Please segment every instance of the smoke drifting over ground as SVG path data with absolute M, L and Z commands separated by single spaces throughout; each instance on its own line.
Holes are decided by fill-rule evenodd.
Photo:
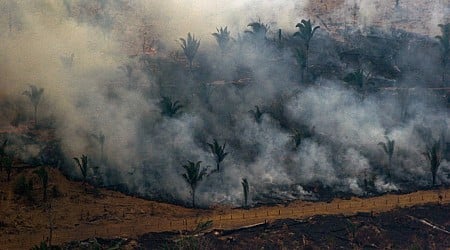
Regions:
M 187 161 L 202 161 L 209 174 L 198 186 L 197 196 L 199 204 L 210 205 L 214 203 L 242 204 L 241 178 L 248 178 L 253 199 L 257 201 L 269 196 L 300 198 L 314 196 L 313 191 L 319 188 L 358 195 L 427 186 L 431 183 L 430 165 L 423 154 L 434 140 L 440 140 L 444 158 L 450 136 L 448 104 L 441 94 L 425 88 L 431 86 L 448 86 L 449 82 L 440 82 L 439 46 L 433 37 L 393 29 L 396 20 L 419 20 L 434 35 L 439 34 L 438 24 L 447 22 L 449 5 L 436 3 L 427 5 L 432 17 L 421 18 L 422 12 L 416 12 L 417 1 L 400 1 L 400 9 L 395 10 L 394 1 L 388 5 L 382 1 L 357 1 L 358 9 L 353 1 L 338 1 L 327 10 L 334 23 L 344 20 L 341 28 L 324 27 L 328 20 L 313 15 L 314 3 L 306 1 L 231 1 L 226 4 L 219 1 L 44 1 L 1 2 L 0 85 L 1 98 L 15 100 L 18 112 L 31 112 L 23 92 L 30 83 L 45 88 L 44 100 L 39 107 L 39 116 L 43 123 L 51 121 L 66 159 L 61 165 L 69 174 L 80 176 L 72 158 L 88 154 L 91 166 L 99 166 L 104 185 L 125 184 L 130 191 L 154 198 L 188 202 L 190 195 L 181 174 Z M 294 54 L 299 40 L 291 37 L 299 20 L 310 18 L 321 27 L 311 41 L 309 81 L 302 81 Z M 177 39 L 193 32 L 202 41 L 191 72 L 187 67 Z M 223 57 L 211 35 L 219 26 L 228 26 L 234 41 Z M 215 162 L 207 144 L 214 139 L 226 144 L 228 155 L 221 164 L 221 172 L 213 172 Z M 363 89 L 341 81 L 345 75 L 360 68 L 371 74 Z M 184 105 L 180 114 L 173 117 L 162 115 L 161 99 L 165 96 Z M 248 23 L 260 21 L 270 25 L 269 32 L 259 41 L 255 33 L 245 33 Z M 389 179 L 387 175 L 388 156 L 378 143 L 386 141 L 385 136 L 396 142 Z M 450 166 L 447 159 L 442 161 L 437 175 L 438 183 L 449 184 Z M 1 111 L 6 123 L 13 119 L 14 113 L 6 106 Z M 93 135 L 105 134 L 104 156 L 102 161 L 100 142 Z M 356 62 L 348 57 L 348 51 L 363 51 Z M 259 120 L 249 113 L 257 106 L 264 112 Z M 409 89 L 400 91 L 387 90 L 383 88 L 401 86 Z M 293 138 L 296 130 L 300 138 L 298 146 Z M 278 28 L 283 29 L 281 41 L 277 35 Z M 378 73 L 381 65 L 389 70 Z M 368 36 L 375 36 L 378 40 L 370 40 Z M 394 74 L 383 74 L 391 69 Z M 351 12 L 356 11 L 354 21 Z

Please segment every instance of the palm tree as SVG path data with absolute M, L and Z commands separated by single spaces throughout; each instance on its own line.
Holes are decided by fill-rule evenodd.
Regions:
M 300 67 L 301 71 L 301 78 L 303 82 L 305 74 L 305 73 L 307 65 L 307 59 L 306 54 L 304 50 L 304 49 L 295 48 L 295 58 L 297 63 Z
M 188 160 L 188 164 L 182 166 L 186 171 L 186 173 L 182 174 L 182 176 L 190 187 L 191 188 L 192 202 L 193 207 L 195 207 L 195 192 L 197 187 L 199 183 L 203 178 L 206 174 L 207 168 L 202 168 L 201 165 L 201 161 L 196 162 L 196 163 L 189 161 Z
M 359 69 L 355 71 L 346 75 L 343 80 L 348 83 L 354 85 L 359 89 L 364 89 L 366 80 L 366 76 L 364 71 L 361 69 Z
M 44 90 L 43 88 L 38 88 L 38 87 L 34 85 L 30 85 L 30 90 L 27 90 L 23 92 L 23 96 L 24 95 L 28 96 L 34 108 L 34 114 L 35 126 L 37 126 L 37 108 L 41 100 Z
M 63 66 L 67 69 L 71 69 L 73 65 L 74 59 L 74 53 L 71 53 L 69 57 L 69 55 L 66 55 L 60 56 L 60 60 Z
M 183 107 L 177 99 L 174 103 L 170 97 L 162 97 L 162 101 L 160 103 L 162 111 L 161 112 L 162 115 L 165 115 L 169 117 L 174 117 L 180 113 Z
M 8 142 L 8 139 L 5 139 L 3 143 L 0 147 L 0 157 L 4 156 L 5 154 L 5 149 Z
M 195 56 L 197 52 L 200 45 L 200 41 L 194 38 L 196 37 L 188 32 L 187 39 L 181 38 L 178 39 L 181 41 L 180 45 L 189 63 L 189 70 L 192 71 L 192 64 Z
M 5 155 L 0 158 L 0 164 L 2 168 L 5 168 L 7 175 L 7 180 L 9 183 L 12 170 L 13 164 L 13 158 L 11 156 Z
M 391 172 L 390 174 L 392 163 L 392 158 L 394 153 L 395 145 L 395 140 L 390 140 L 389 137 L 385 136 L 386 140 L 386 142 L 379 142 L 378 145 L 382 146 L 383 149 L 386 154 L 387 154 L 388 158 L 387 175 L 388 179 L 392 178 L 391 177 Z
M 36 245 L 31 248 L 31 250 L 46 250 L 50 249 L 50 245 L 49 247 L 45 241 L 43 241 L 38 245 Z
M 216 167 L 217 167 L 216 171 L 219 172 L 220 170 L 220 164 L 225 158 L 228 154 L 228 152 L 225 152 L 226 143 L 224 143 L 221 147 L 215 138 L 213 142 L 214 143 L 207 143 L 212 153 L 214 154 L 216 163 Z
M 5 151 L 6 146 L 8 141 L 6 138 L 1 146 L 0 144 L 0 160 L 4 159 L 2 158 L 6 156 Z M 0 163 L 0 174 L 2 171 L 4 166 L 3 165 L 1 161 Z
M 303 133 L 296 129 L 295 128 L 292 132 L 292 134 L 290 136 L 295 145 L 295 147 L 293 148 L 297 149 L 300 145 L 303 138 Z
M 398 92 L 398 98 L 400 106 L 401 111 L 400 116 L 401 121 L 403 121 L 404 122 L 408 115 L 408 107 L 409 95 L 409 90 L 407 89 L 399 89 Z
M 278 38 L 276 42 L 279 49 L 282 49 L 284 47 L 283 40 L 282 29 L 278 29 L 278 35 L 277 39 Z
M 432 175 L 432 185 L 434 186 L 436 182 L 436 175 L 440 165 L 441 161 L 441 154 L 440 143 L 439 141 L 435 141 L 432 146 L 428 148 L 426 153 L 424 153 L 424 154 L 429 161 L 430 163 L 430 168 Z
M 265 112 L 261 110 L 260 109 L 258 105 L 256 105 L 255 108 L 255 110 L 250 110 L 249 112 L 253 117 L 257 123 L 261 123 L 262 119 L 262 117 Z
M 297 149 L 300 145 L 303 139 L 308 138 L 312 138 L 315 134 L 315 126 L 313 126 L 310 130 L 308 127 L 304 126 L 301 130 L 297 129 L 293 129 L 291 134 L 290 137 L 292 141 L 293 141 L 295 146 L 294 149 Z
M 100 145 L 100 154 L 101 152 L 100 159 L 101 163 L 103 163 L 104 159 L 104 149 L 105 135 L 101 132 L 97 135 L 94 134 L 93 137 L 97 140 Z
M 221 51 L 222 57 L 223 57 L 225 53 L 229 46 L 229 42 L 231 41 L 230 33 L 227 29 L 227 27 L 223 28 L 221 26 L 219 30 L 219 28 L 216 28 L 217 32 L 212 34 L 215 38 L 218 44 Z
M 266 40 L 266 35 L 270 28 L 270 26 L 266 24 L 262 23 L 259 19 L 259 21 L 250 23 L 246 26 L 251 28 L 251 30 L 246 30 L 245 33 L 250 34 L 254 39 L 254 41 L 259 42 L 267 41 Z
M 310 20 L 307 20 L 307 21 L 303 19 L 302 21 L 295 26 L 300 30 L 294 33 L 294 37 L 298 36 L 302 39 L 303 43 L 305 62 L 305 69 L 307 73 L 308 63 L 308 59 L 310 46 L 310 42 L 316 30 L 320 28 L 320 26 L 315 26 L 314 28 Z
M 249 184 L 247 178 L 243 178 L 241 183 L 243 188 L 244 198 L 244 207 L 248 207 L 248 200 L 249 188 Z
M 81 158 L 81 162 L 79 158 L 75 157 L 73 158 L 79 167 L 80 170 L 83 178 L 83 184 L 85 187 L 86 190 L 86 181 L 88 173 L 88 158 L 86 155 L 82 155 Z
M 355 71 L 346 75 L 343 79 L 346 82 L 353 86 L 358 90 L 359 90 L 361 94 L 361 98 L 364 99 L 367 93 L 367 87 L 366 87 L 368 82 L 371 77 L 371 73 L 366 73 L 363 69 L 359 69 Z
M 448 24 L 439 24 L 438 26 L 440 27 L 442 35 L 435 37 L 438 39 L 441 46 L 442 51 L 442 55 L 441 62 L 443 67 L 442 78 L 443 83 L 445 83 L 446 69 L 450 56 L 450 23 L 446 23 Z
M 43 191 L 43 199 L 44 203 L 47 199 L 47 195 L 48 181 L 48 173 L 45 168 L 46 167 L 41 166 L 38 170 L 33 171 L 33 173 L 37 174 L 42 183 Z

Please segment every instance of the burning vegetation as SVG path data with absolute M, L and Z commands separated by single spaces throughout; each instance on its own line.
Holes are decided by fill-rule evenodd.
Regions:
M 6 169 L 8 182 L 14 164 L 55 167 L 86 184 L 112 188 L 154 199 L 188 205 L 205 207 L 219 204 L 251 206 L 260 203 L 298 199 L 325 199 L 340 195 L 374 195 L 392 191 L 407 191 L 450 183 L 450 129 L 449 61 L 450 28 L 447 4 L 404 3 L 400 1 L 328 1 L 324 3 L 287 1 L 283 5 L 246 1 L 230 3 L 223 13 L 215 13 L 211 2 L 175 7 L 175 1 L 152 3 L 145 1 L 75 1 L 28 3 L 1 2 L 3 14 L 0 23 L 5 29 L 1 36 L 0 54 L 3 58 L 0 66 L 1 102 L 1 170 Z M 47 173 L 45 167 L 35 171 L 42 187 L 44 201 L 48 197 Z M 430 32 L 422 33 L 407 26 L 417 17 Z M 31 187 L 26 179 L 21 179 L 17 191 L 25 196 Z M 287 14 L 278 20 L 270 12 L 276 6 Z M 173 15 L 170 22 L 161 14 L 164 10 Z M 248 14 L 242 10 L 250 6 L 255 7 Z M 217 16 L 217 24 L 211 21 L 212 12 Z M 425 12 L 417 13 L 417 7 L 423 7 Z M 176 8 L 185 8 L 183 14 Z M 185 17 L 191 11 L 192 19 Z

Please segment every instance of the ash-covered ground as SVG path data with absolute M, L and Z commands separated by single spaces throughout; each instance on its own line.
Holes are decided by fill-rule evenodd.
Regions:
M 442 216 L 449 212 L 449 205 L 429 205 L 410 208 L 399 209 L 389 212 L 377 214 L 362 213 L 352 216 L 317 216 L 302 220 L 280 220 L 247 228 L 232 230 L 214 230 L 207 232 L 177 232 L 151 233 L 145 234 L 135 239 L 118 238 L 114 239 L 93 239 L 82 241 L 75 241 L 63 245 L 64 249 L 77 249 L 81 246 L 120 247 L 127 249 L 262 249 L 352 249 L 356 248 L 371 249 L 445 249 L 450 246 L 449 237 L 449 216 Z

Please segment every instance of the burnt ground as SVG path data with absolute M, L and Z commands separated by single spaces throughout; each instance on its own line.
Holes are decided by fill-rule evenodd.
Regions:
M 202 249 L 337 249 L 448 249 L 450 245 L 450 239 L 448 231 L 450 230 L 450 205 L 437 205 L 416 207 L 405 209 L 401 209 L 375 215 L 362 213 L 352 216 L 317 216 L 303 220 L 278 220 L 274 222 L 240 230 L 215 231 L 196 237 L 187 237 L 176 234 L 147 234 L 140 237 L 139 241 L 145 249 L 157 249 L 169 247 L 181 248 L 191 246 Z M 434 228 L 423 221 L 439 227 L 444 230 Z
M 448 249 L 450 245 L 449 231 L 450 227 L 450 204 L 444 205 L 431 205 L 400 209 L 378 214 L 362 213 L 351 216 L 316 216 L 301 220 L 287 219 L 270 222 L 252 227 L 232 230 L 215 230 L 205 233 L 183 232 L 150 233 L 142 235 L 135 239 L 118 239 L 110 240 L 100 239 L 81 242 L 73 242 L 64 246 L 65 249 L 87 249 L 95 244 L 104 248 L 115 247 L 122 249 Z

